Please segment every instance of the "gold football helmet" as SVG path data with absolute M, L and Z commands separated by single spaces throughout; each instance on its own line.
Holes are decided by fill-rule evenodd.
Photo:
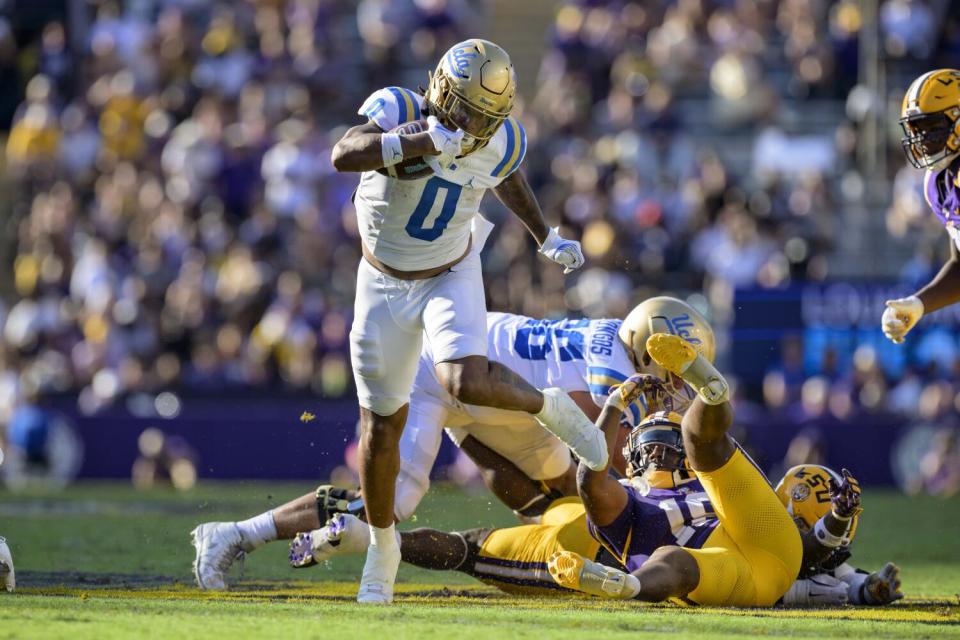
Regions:
M 506 51 L 490 41 L 479 39 L 470 39 L 455 45 L 445 53 L 431 76 L 424 97 L 431 111 L 447 126 L 453 126 L 463 131 L 462 155 L 466 155 L 485 146 L 512 111 L 516 90 L 516 78 L 512 64 Z
M 805 532 L 811 530 L 818 520 L 831 511 L 831 501 L 829 481 L 831 477 L 838 484 L 842 482 L 842 477 L 830 468 L 819 465 L 808 464 L 795 466 L 788 470 L 778 484 L 775 490 L 776 494 L 800 529 Z M 849 546 L 855 535 L 860 516 L 854 516 L 843 538 L 842 546 Z
M 915 168 L 937 170 L 943 169 L 960 154 L 960 71 L 952 69 L 940 69 L 925 73 L 912 82 L 904 97 L 899 122 L 904 132 L 902 144 L 908 160 Z
M 708 361 L 713 362 L 715 355 L 715 337 L 712 329 L 704 317 L 691 306 L 675 297 L 659 296 L 648 299 L 634 308 L 622 322 L 618 335 L 632 353 L 632 358 L 638 371 L 643 367 L 650 367 L 652 360 L 646 351 L 646 341 L 653 333 L 666 333 L 679 336 L 690 342 Z M 666 381 L 666 377 L 659 376 Z
M 649 415 L 629 433 L 623 454 L 627 462 L 627 477 L 640 479 L 655 488 L 671 488 L 681 485 L 695 477 L 687 463 L 681 429 L 682 416 L 674 412 L 661 411 Z M 660 458 L 654 460 L 655 445 L 659 445 L 665 450 Z

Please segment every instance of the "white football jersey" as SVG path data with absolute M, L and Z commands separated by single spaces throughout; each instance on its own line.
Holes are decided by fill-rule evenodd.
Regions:
M 637 373 L 627 349 L 617 335 L 622 319 L 582 319 L 538 320 L 515 314 L 487 312 L 488 358 L 507 366 L 535 388 L 559 387 L 567 392 L 580 391 L 589 392 L 597 406 L 603 407 L 612 388 Z M 684 412 L 694 398 L 694 391 L 677 379 L 680 387 L 670 387 L 675 411 Z M 425 343 L 420 368 L 429 368 L 429 392 L 445 394 L 435 374 L 429 345 Z M 642 407 L 632 405 L 625 417 L 625 426 L 635 427 L 649 412 L 641 400 Z M 654 365 L 646 373 L 663 377 L 665 373 Z M 416 385 L 423 385 L 426 377 L 420 371 Z
M 373 171 L 363 173 L 354 199 L 362 240 L 376 258 L 391 267 L 405 272 L 433 268 L 456 260 L 467 250 L 473 217 L 477 214 L 485 190 L 496 186 L 520 166 L 526 152 L 526 134 L 517 119 L 509 117 L 483 148 L 455 161 L 450 167 L 430 176 L 414 180 L 398 180 Z M 424 97 L 403 87 L 389 87 L 377 91 L 367 98 L 358 112 L 387 132 L 405 122 L 424 119 Z

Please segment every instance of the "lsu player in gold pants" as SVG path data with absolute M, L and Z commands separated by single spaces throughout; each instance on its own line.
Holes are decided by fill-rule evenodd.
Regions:
M 676 435 L 673 445 L 665 444 L 654 454 L 665 463 L 684 452 L 693 479 L 675 478 L 682 486 L 665 488 L 647 483 L 620 483 L 605 471 L 597 472 L 581 466 L 577 482 L 592 533 L 629 571 L 613 569 L 575 552 L 559 550 L 550 561 L 550 571 L 560 585 L 599 596 L 657 601 L 677 598 L 704 605 L 751 607 L 772 606 L 788 591 L 800 572 L 803 549 L 800 533 L 764 475 L 727 432 L 733 421 L 726 381 L 692 344 L 675 335 L 654 334 L 647 341 L 647 351 L 658 364 L 686 380 L 699 394 L 682 419 L 679 434 L 675 428 L 679 416 L 663 415 L 663 429 Z M 610 443 L 615 436 L 622 410 L 651 381 L 638 375 L 625 382 L 611 397 L 598 422 Z M 658 437 L 669 443 L 670 433 Z
M 541 524 L 451 532 L 424 528 L 400 533 L 402 560 L 427 569 L 461 571 L 512 595 L 557 596 L 572 591 L 556 583 L 548 571 L 550 559 L 558 552 L 570 552 L 618 570 L 625 567 L 591 535 L 582 501 L 576 497 L 556 498 L 543 514 Z M 861 509 L 859 484 L 845 469 L 842 475 L 825 467 L 806 465 L 790 469 L 777 485 L 776 495 L 793 519 L 804 543 L 801 574 L 781 600 L 784 606 L 885 605 L 901 599 L 899 569 L 891 562 L 872 574 L 855 568 L 847 562 Z M 630 486 L 639 488 L 665 505 L 687 500 L 687 509 L 701 501 L 703 489 L 685 461 L 679 416 L 660 413 L 649 416 L 630 432 L 623 452 Z M 320 529 L 299 535 L 291 546 L 291 563 L 296 567 L 311 565 L 337 555 L 363 552 L 369 539 L 361 522 L 350 513 L 337 513 Z M 669 545 L 678 535 L 689 545 L 694 538 L 684 535 L 683 525 L 660 529 L 660 540 Z M 505 465 L 499 473 L 512 474 L 511 484 L 518 488 L 529 481 L 518 468 Z M 716 512 L 705 508 L 703 532 L 715 532 Z M 708 535 L 703 549 L 720 540 Z M 620 585 L 614 573 L 609 585 Z M 656 544 L 654 535 L 647 535 L 650 544 Z

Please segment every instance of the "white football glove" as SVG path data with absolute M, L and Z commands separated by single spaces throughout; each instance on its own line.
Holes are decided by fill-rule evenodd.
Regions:
M 917 296 L 910 296 L 905 298 L 886 301 L 887 307 L 884 311 L 881 322 L 884 335 L 897 344 L 902 343 L 906 334 L 916 325 L 923 315 L 925 306 Z
M 845 605 L 848 601 L 848 585 L 844 582 L 827 574 L 819 574 L 807 579 L 802 579 L 795 581 L 788 591 L 784 594 L 782 601 L 785 606 L 813 606 L 824 607 Z
M 451 131 L 442 125 L 436 117 L 431 115 L 427 118 L 428 125 L 427 132 L 431 139 L 435 148 L 440 153 L 435 158 L 440 165 L 445 168 L 450 165 L 461 152 L 461 145 L 464 134 L 462 130 Z
M 558 228 L 551 228 L 547 237 L 539 249 L 539 253 L 551 260 L 565 267 L 564 274 L 569 273 L 583 265 L 585 261 L 579 242 L 574 240 L 566 240 L 559 235 Z
M 0 536 L 0 585 L 4 585 L 7 592 L 13 592 L 16 586 L 14 567 L 11 553 L 4 538 Z

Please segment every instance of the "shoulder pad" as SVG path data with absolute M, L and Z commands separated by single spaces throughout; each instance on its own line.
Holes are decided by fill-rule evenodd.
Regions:
M 496 144 L 496 149 L 500 155 L 500 160 L 493 170 L 490 175 L 499 179 L 505 178 L 515 171 L 521 164 L 524 158 L 526 150 L 526 133 L 519 121 L 510 115 L 497 132 L 490 144 Z
M 410 90 L 402 87 L 389 87 L 379 90 L 370 95 L 363 103 L 358 111 L 359 115 L 365 116 L 383 130 L 388 131 L 405 122 L 420 120 L 422 116 L 422 97 Z

